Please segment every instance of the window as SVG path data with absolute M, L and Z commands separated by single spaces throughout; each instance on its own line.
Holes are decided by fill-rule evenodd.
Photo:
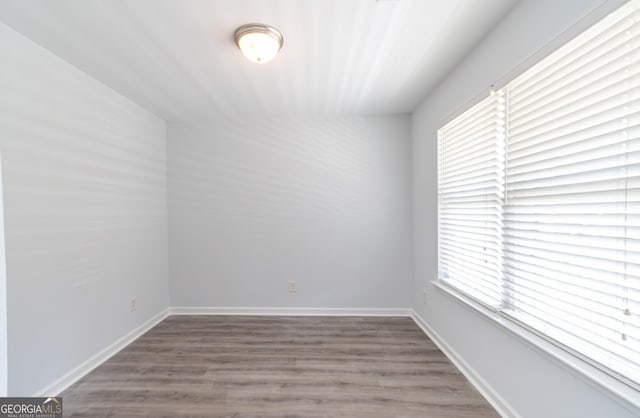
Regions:
M 496 278 L 500 277 L 502 262 L 502 207 L 504 203 L 504 164 L 505 144 L 504 99 L 496 94 L 486 99 L 439 131 L 439 239 L 439 263 L 440 271 L 452 285 L 458 287 L 479 300 L 491 306 L 497 305 L 501 299 L 501 290 Z
M 439 213 L 439 277 L 442 281 L 579 356 L 633 386 L 640 387 L 640 17 L 638 0 L 627 4 L 439 130 L 438 183 Z

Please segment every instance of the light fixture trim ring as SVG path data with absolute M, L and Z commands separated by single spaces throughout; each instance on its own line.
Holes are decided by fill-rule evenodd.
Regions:
M 250 23 L 241 26 L 237 28 L 234 34 L 234 38 L 237 46 L 240 47 L 240 39 L 245 35 L 251 33 L 262 33 L 267 35 L 273 38 L 277 41 L 279 46 L 278 51 L 282 48 L 284 41 L 283 35 L 274 27 L 269 25 L 257 23 Z

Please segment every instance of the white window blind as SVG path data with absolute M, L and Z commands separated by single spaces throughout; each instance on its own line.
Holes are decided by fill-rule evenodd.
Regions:
M 508 84 L 509 122 L 504 239 L 504 279 L 509 297 L 504 310 L 520 321 L 622 375 L 640 383 L 640 169 L 640 32 L 636 4 L 631 2 Z
M 501 297 L 501 287 L 497 280 L 502 262 L 502 208 L 504 197 L 504 99 L 501 92 L 484 100 L 439 130 L 439 181 L 439 276 L 447 282 L 483 302 L 492 306 L 497 304 Z
M 477 105 L 440 129 L 438 165 L 439 224 L 439 276 L 441 280 L 631 385 L 640 388 L 640 12 L 640 0 L 634 0 L 616 11 Z

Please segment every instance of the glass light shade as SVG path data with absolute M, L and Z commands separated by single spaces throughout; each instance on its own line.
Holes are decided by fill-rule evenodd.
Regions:
M 238 46 L 247 59 L 256 63 L 265 63 L 272 60 L 277 54 L 281 48 L 283 43 L 283 38 L 279 31 L 272 27 L 267 25 L 255 24 L 244 25 L 238 28 L 235 33 L 235 39 Z

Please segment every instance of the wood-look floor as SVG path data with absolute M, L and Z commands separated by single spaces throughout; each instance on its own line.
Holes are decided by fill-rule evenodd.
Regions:
M 62 393 L 65 417 L 197 417 L 496 417 L 496 413 L 410 318 L 347 317 L 175 316 L 171 316 Z

